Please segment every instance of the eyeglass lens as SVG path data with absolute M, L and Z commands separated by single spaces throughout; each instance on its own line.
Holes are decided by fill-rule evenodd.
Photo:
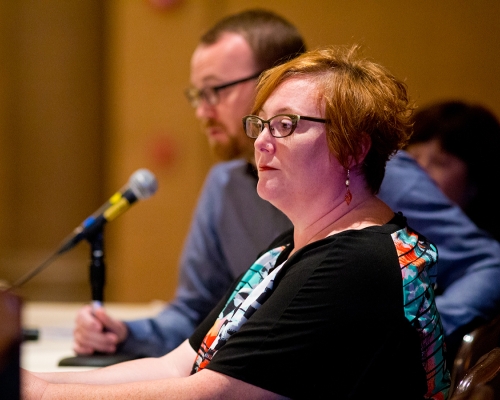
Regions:
M 188 88 L 185 93 L 189 101 L 194 108 L 198 107 L 202 99 L 204 100 L 209 104 L 213 106 L 219 102 L 219 91 L 236 85 L 242 83 L 258 78 L 262 72 L 257 73 L 247 77 L 230 82 L 220 85 L 211 87 L 207 87 L 203 89 L 192 88 Z
M 197 108 L 203 99 L 210 105 L 216 105 L 218 102 L 218 96 L 217 91 L 212 88 L 208 87 L 201 90 L 194 88 L 190 88 L 186 90 L 186 95 L 192 107 Z
M 268 125 L 272 136 L 277 137 L 284 137 L 290 135 L 294 131 L 297 121 L 296 119 L 292 119 L 290 116 L 284 115 L 277 115 L 266 121 L 261 119 L 255 116 L 251 116 L 246 118 L 245 124 L 245 128 L 247 135 L 253 138 L 257 138 L 264 129 L 266 122 Z

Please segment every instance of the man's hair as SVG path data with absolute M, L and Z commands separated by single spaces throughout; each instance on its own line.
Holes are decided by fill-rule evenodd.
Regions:
M 384 67 L 368 59 L 357 56 L 360 47 L 355 45 L 350 47 L 334 46 L 323 48 L 308 52 L 284 64 L 268 70 L 262 75 L 257 88 L 257 94 L 252 114 L 258 114 L 273 91 L 284 81 L 295 78 L 308 80 L 318 90 L 317 105 L 319 113 L 324 111 L 327 141 L 330 151 L 347 170 L 352 160 L 360 161 L 364 144 L 371 144 L 359 171 L 364 174 L 367 184 L 373 193 L 378 193 L 385 171 L 385 165 L 389 158 L 406 144 L 411 133 L 411 117 L 414 107 L 408 96 L 405 83 L 397 79 Z
M 213 44 L 218 41 L 224 33 L 235 33 L 241 35 L 246 40 L 250 47 L 254 56 L 257 68 L 262 71 L 287 61 L 306 51 L 306 46 L 302 37 L 295 26 L 282 17 L 270 11 L 262 9 L 251 9 L 235 14 L 226 17 L 219 21 L 201 37 L 200 43 L 208 45 Z

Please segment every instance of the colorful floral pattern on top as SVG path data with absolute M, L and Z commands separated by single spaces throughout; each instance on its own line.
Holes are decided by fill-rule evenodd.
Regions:
M 425 398 L 429 399 L 442 400 L 447 398 L 450 385 L 450 376 L 446 366 L 442 347 L 444 342 L 444 333 L 439 314 L 436 307 L 434 292 L 431 286 L 435 280 L 437 264 L 437 251 L 434 245 L 425 240 L 421 240 L 417 234 L 405 228 L 392 234 L 398 255 L 403 281 L 404 312 L 406 317 L 419 333 L 420 337 L 422 362 L 426 373 L 428 389 Z
M 267 252 L 258 259 L 245 274 L 234 290 L 222 311 L 219 315 L 215 323 L 205 337 L 197 353 L 197 356 L 191 374 L 192 374 L 206 367 L 218 350 L 221 347 L 226 343 L 230 336 L 239 330 L 239 329 L 271 294 L 275 277 L 282 265 L 273 269 L 277 259 L 286 246 L 281 246 Z

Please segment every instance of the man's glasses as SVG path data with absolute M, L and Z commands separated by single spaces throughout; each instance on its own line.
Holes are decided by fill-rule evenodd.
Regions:
M 255 74 L 248 77 L 244 78 L 220 85 L 216 86 L 208 87 L 201 89 L 191 87 L 185 90 L 185 94 L 192 107 L 197 108 L 200 104 L 202 100 L 213 106 L 218 104 L 219 100 L 219 91 L 226 88 L 245 82 L 258 78 L 260 76 L 261 72 Z
M 254 115 L 247 115 L 242 119 L 245 132 L 248 137 L 256 139 L 264 129 L 266 124 L 269 126 L 270 133 L 273 137 L 280 138 L 286 137 L 292 134 L 296 128 L 299 120 L 306 120 L 315 122 L 326 123 L 325 119 L 313 117 L 296 115 L 297 114 L 278 114 L 266 120 Z

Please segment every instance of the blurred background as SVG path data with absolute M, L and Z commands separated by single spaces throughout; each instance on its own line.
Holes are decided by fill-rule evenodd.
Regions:
M 155 174 L 160 188 L 154 196 L 139 203 L 104 228 L 106 273 L 105 301 L 141 302 L 172 299 L 177 281 L 179 258 L 197 198 L 207 172 L 213 162 L 204 137 L 182 92 L 189 83 L 189 61 L 200 35 L 221 17 L 251 7 L 265 7 L 279 13 L 296 25 L 304 36 L 309 48 L 327 44 L 363 44 L 365 54 L 385 65 L 397 76 L 406 80 L 411 95 L 421 105 L 441 99 L 458 98 L 482 103 L 500 116 L 500 23 L 500 2 L 496 0 L 457 1 L 341 0 L 132 0 L 5 0 L 0 3 L 0 232 L 0 279 L 12 283 L 49 258 L 72 231 L 128 181 L 129 177 L 139 168 L 148 168 Z M 76 301 L 88 302 L 91 298 L 89 279 L 90 245 L 84 241 L 56 260 L 18 291 L 25 300 Z

